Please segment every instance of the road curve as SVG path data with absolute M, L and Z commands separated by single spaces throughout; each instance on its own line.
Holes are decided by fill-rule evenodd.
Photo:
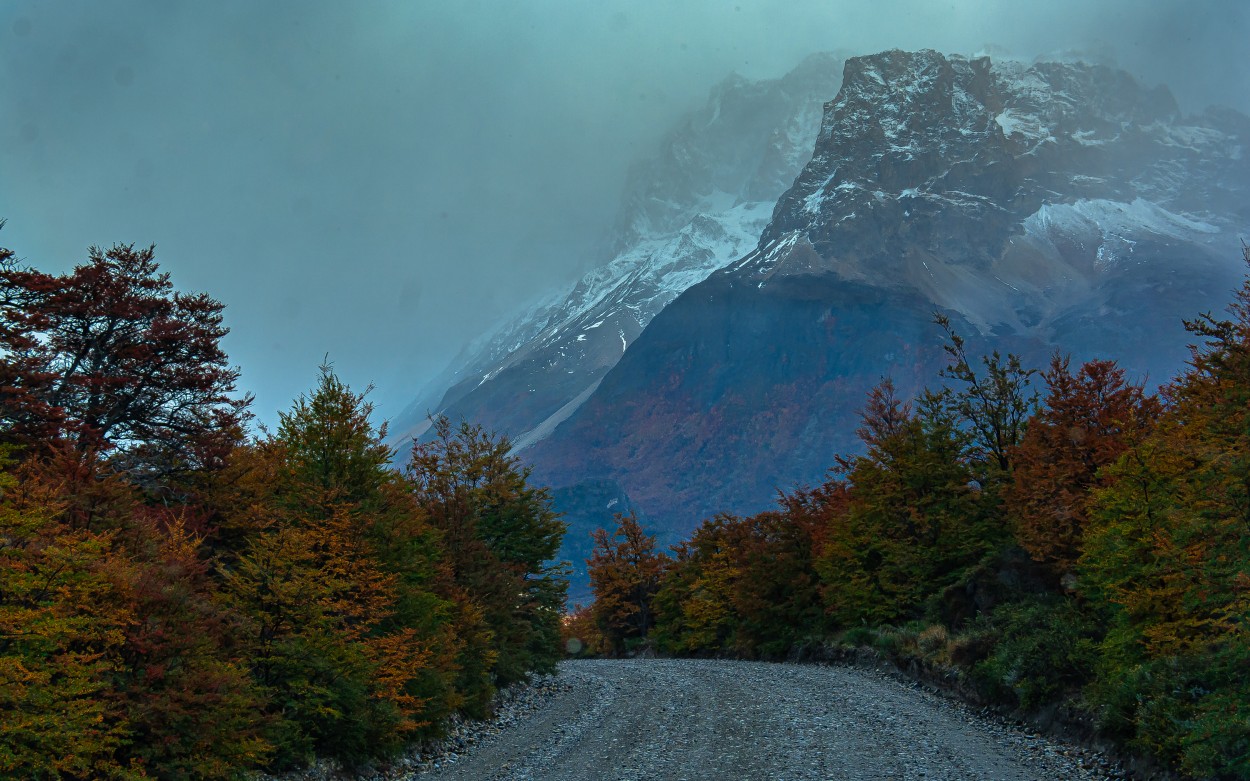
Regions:
M 708 660 L 587 660 L 562 663 L 560 678 L 570 684 L 520 723 L 480 744 L 470 753 L 418 778 L 469 781 L 624 781 L 660 779 L 667 781 L 808 780 L 1041 781 L 1109 778 L 1087 755 L 978 718 L 951 702 L 869 672 L 849 668 Z

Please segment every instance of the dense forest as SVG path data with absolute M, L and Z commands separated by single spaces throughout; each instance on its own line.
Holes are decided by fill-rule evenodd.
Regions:
M 506 442 L 468 424 L 435 420 L 434 437 L 395 464 L 364 393 L 353 392 L 324 365 L 314 387 L 281 416 L 276 430 L 249 435 L 249 399 L 236 390 L 239 374 L 222 350 L 223 305 L 206 295 L 178 293 L 149 250 L 123 245 L 90 251 L 88 260 L 64 276 L 24 267 L 11 251 L 0 249 L 0 715 L 0 777 L 36 779 L 236 778 L 256 770 L 295 769 L 323 756 L 348 765 L 394 753 L 415 740 L 437 734 L 452 713 L 484 716 L 497 688 L 555 668 L 566 579 L 551 563 L 564 531 L 544 490 L 534 487 Z
M 595 602 L 571 615 L 565 630 L 572 646 L 593 654 L 661 653 L 774 659 L 847 653 L 864 648 L 985 703 L 1086 728 L 1160 764 L 1199 778 L 1250 779 L 1250 354 L 1250 280 L 1237 293 L 1226 320 L 1205 314 L 1186 324 L 1195 341 L 1187 370 L 1152 395 L 1109 359 L 1076 366 L 1057 354 L 1043 372 L 1027 368 L 1013 355 L 970 358 L 961 339 L 939 315 L 949 361 L 936 387 L 910 402 L 900 399 L 887 378 L 871 392 L 861 413 L 863 455 L 836 458 L 823 485 L 781 494 L 776 509 L 751 517 L 718 516 L 705 521 L 687 541 L 664 554 L 634 517 L 620 517 L 615 531 L 598 530 L 589 569 Z

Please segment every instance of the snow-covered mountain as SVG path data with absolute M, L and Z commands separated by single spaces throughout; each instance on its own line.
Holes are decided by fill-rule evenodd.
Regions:
M 897 51 L 856 60 L 852 80 L 829 110 L 811 162 L 783 199 L 757 250 L 735 265 L 734 272 L 764 281 L 778 274 L 808 274 L 815 270 L 917 290 L 934 303 L 960 312 L 983 332 L 1040 333 L 1051 316 L 1092 293 L 1091 285 L 1119 270 L 1145 262 L 1135 242 L 1218 244 L 1220 235 L 1246 228 L 1246 117 L 1218 109 L 1196 117 L 1182 117 L 1167 88 L 1144 89 L 1122 71 L 1076 63 L 1002 63 Z
M 1181 318 L 1222 307 L 1242 275 L 1239 239 L 1250 227 L 1250 119 L 1224 108 L 1184 117 L 1166 87 L 1145 88 L 1123 71 L 1075 62 L 1014 63 L 919 52 L 893 51 L 847 60 L 841 90 L 825 109 L 813 156 L 777 204 L 756 247 L 680 295 L 660 312 L 571 414 L 526 452 L 538 478 L 557 486 L 591 478 L 612 479 L 648 514 L 683 532 L 714 511 L 756 511 L 771 502 L 775 488 L 820 480 L 836 454 L 855 450 L 856 413 L 868 388 L 887 375 L 906 393 L 934 381 L 943 360 L 933 312 L 946 313 L 973 350 L 1015 350 L 1039 366 L 1056 346 L 1081 360 L 1096 356 L 1116 358 L 1136 377 L 1153 384 L 1167 380 L 1187 356 Z
M 632 167 L 607 258 L 567 291 L 554 296 L 466 350 L 433 385 L 392 423 L 396 438 L 422 435 L 430 412 L 476 421 L 490 429 L 510 436 L 518 450 L 546 437 L 589 396 L 653 317 L 685 290 L 752 249 L 769 220 L 776 201 L 807 162 L 822 117 L 822 104 L 838 91 L 843 61 L 831 54 L 813 55 L 780 80 L 752 81 L 734 75 L 713 89 L 706 105 L 683 120 L 665 139 L 658 155 Z

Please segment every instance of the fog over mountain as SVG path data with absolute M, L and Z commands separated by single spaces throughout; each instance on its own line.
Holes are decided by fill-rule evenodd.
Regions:
M 158 258 L 180 288 L 206 291 L 228 304 L 229 349 L 266 422 L 310 384 L 323 355 L 356 387 L 376 382 L 382 414 L 392 416 L 470 340 L 609 258 L 608 237 L 631 162 L 652 156 L 678 117 L 705 103 L 710 88 L 734 70 L 751 79 L 779 78 L 812 52 L 870 53 L 890 48 L 1004 52 L 1026 59 L 1057 50 L 1079 50 L 1087 60 L 1118 63 L 1148 86 L 1166 81 L 1185 113 L 1215 102 L 1250 111 L 1250 61 L 1243 51 L 1250 15 L 1245 2 L 1053 2 L 1037 4 L 895 0 L 891 2 L 612 2 L 300 3 L 10 2 L 0 6 L 0 217 L 8 220 L 0 241 L 40 268 L 59 271 L 84 258 L 88 244 L 157 243 Z

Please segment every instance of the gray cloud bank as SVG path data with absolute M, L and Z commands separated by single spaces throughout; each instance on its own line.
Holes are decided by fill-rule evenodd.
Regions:
M 1006 2 L 668 0 L 479 2 L 9 2 L 0 4 L 0 217 L 9 219 L 0 241 L 40 268 L 65 269 L 84 258 L 88 244 L 157 243 L 158 258 L 180 288 L 206 291 L 228 303 L 229 349 L 266 422 L 311 384 L 323 355 L 357 388 L 374 381 L 383 414 L 392 414 L 467 341 L 531 298 L 567 283 L 587 267 L 612 220 L 627 164 L 650 151 L 664 130 L 731 70 L 752 77 L 777 77 L 814 50 L 869 52 L 896 47 L 974 53 L 989 44 L 1024 58 L 1064 49 L 1115 61 L 1148 83 L 1168 83 L 1189 112 L 1214 102 L 1250 110 L 1249 4 L 1236 0 L 1188 2 L 1142 0 Z

